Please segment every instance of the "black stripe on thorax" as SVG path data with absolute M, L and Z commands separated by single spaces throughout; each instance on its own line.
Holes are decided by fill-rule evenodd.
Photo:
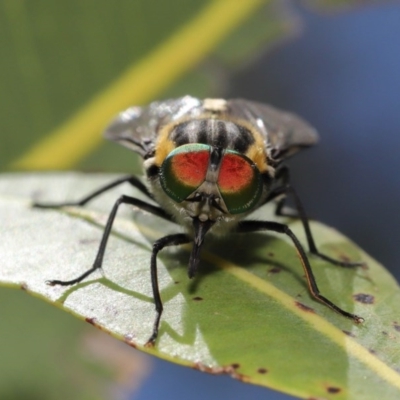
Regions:
M 228 134 L 225 122 L 223 121 L 217 121 L 216 123 L 217 127 L 216 136 L 214 145 L 217 147 L 226 148 L 228 145 Z
M 255 141 L 251 132 L 246 127 L 233 123 L 235 122 L 213 119 L 200 119 L 198 120 L 194 120 L 186 121 L 174 127 L 170 134 L 170 139 L 175 143 L 177 147 L 189 143 L 199 143 L 208 144 L 215 147 L 225 148 L 237 151 L 244 154 Z

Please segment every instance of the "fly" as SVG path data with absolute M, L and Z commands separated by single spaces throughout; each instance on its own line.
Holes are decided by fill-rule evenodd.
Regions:
M 140 208 L 161 218 L 185 226 L 186 233 L 168 235 L 157 240 L 153 245 L 150 263 L 151 281 L 156 313 L 152 333 L 146 345 L 153 346 L 157 338 L 163 307 L 158 285 L 157 268 L 157 255 L 164 247 L 193 243 L 188 266 L 188 277 L 193 278 L 198 270 L 201 251 L 205 237 L 211 235 L 220 236 L 229 232 L 246 233 L 260 231 L 273 231 L 287 235 L 295 246 L 305 273 L 310 293 L 314 298 L 340 314 L 360 324 L 365 319 L 340 308 L 320 293 L 306 253 L 302 245 L 288 225 L 274 221 L 260 221 L 243 218 L 268 202 L 276 201 L 276 215 L 286 216 L 284 207 L 287 196 L 292 196 L 305 232 L 308 246 L 311 253 L 335 265 L 343 267 L 353 267 L 363 264 L 337 260 L 319 252 L 314 240 L 305 211 L 290 181 L 289 170 L 282 162 L 301 149 L 314 145 L 318 139 L 316 131 L 298 116 L 260 103 L 238 99 L 200 99 L 186 96 L 181 98 L 152 103 L 146 107 L 132 107 L 120 113 L 105 130 L 105 137 L 122 145 L 139 154 L 142 158 L 148 185 L 143 184 L 136 176 L 123 177 L 97 190 L 79 201 L 59 204 L 35 204 L 36 207 L 45 208 L 61 207 L 67 205 L 82 206 L 97 196 L 118 185 L 127 182 L 145 194 L 155 205 L 130 196 L 122 195 L 116 201 L 109 215 L 94 263 L 91 268 L 76 278 L 68 281 L 50 280 L 47 284 L 68 286 L 78 283 L 101 267 L 107 243 L 118 208 L 122 204 L 127 204 Z

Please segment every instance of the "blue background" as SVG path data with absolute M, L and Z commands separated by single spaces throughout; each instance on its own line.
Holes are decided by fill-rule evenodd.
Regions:
M 298 37 L 262 58 L 234 77 L 227 97 L 243 97 L 269 103 L 298 113 L 314 125 L 320 133 L 321 139 L 319 146 L 294 158 L 290 163 L 294 183 L 310 216 L 338 228 L 391 270 L 399 280 L 400 274 L 399 238 L 400 220 L 400 156 L 400 2 L 382 2 L 380 6 L 370 6 L 332 15 L 320 14 L 295 7 L 303 20 L 303 30 Z M 293 398 L 263 388 L 243 384 L 225 376 L 212 376 L 175 365 L 154 358 L 154 371 L 133 398 L 138 400 L 168 398 L 198 400 L 260 398 L 280 400 Z

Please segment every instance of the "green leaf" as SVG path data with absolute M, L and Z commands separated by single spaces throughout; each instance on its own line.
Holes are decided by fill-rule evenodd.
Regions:
M 344 399 L 394 399 L 400 396 L 399 353 L 400 330 L 399 287 L 390 274 L 350 241 L 332 229 L 314 222 L 312 228 L 320 249 L 331 256 L 366 261 L 367 269 L 345 269 L 336 267 L 314 257 L 311 261 L 321 292 L 338 305 L 365 318 L 364 325 L 356 325 L 310 298 L 300 264 L 292 245 L 286 238 L 272 234 L 232 235 L 220 241 L 209 240 L 203 255 L 199 275 L 191 282 L 187 277 L 188 247 L 162 251 L 158 259 L 159 280 L 164 306 L 159 338 L 154 348 L 143 347 L 151 333 L 155 314 L 150 281 L 149 263 L 152 241 L 168 233 L 178 232 L 180 228 L 139 210 L 121 209 L 109 242 L 103 266 L 103 273 L 97 272 L 83 282 L 70 288 L 46 286 L 46 279 L 73 279 L 92 265 L 108 213 L 118 194 L 132 192 L 129 186 L 111 191 L 84 209 L 40 210 L 30 208 L 32 198 L 43 201 L 60 201 L 76 199 L 114 178 L 110 175 L 44 174 L 17 175 L 7 174 L 0 179 L 0 216 L 2 223 L 0 246 L 3 261 L 0 270 L 0 281 L 6 286 L 21 288 L 70 312 L 136 348 L 168 360 L 212 373 L 226 373 L 244 381 L 273 388 L 303 398 Z M 290 226 L 304 244 L 305 239 L 300 222 L 290 222 Z M 254 215 L 259 219 L 273 219 L 271 208 L 265 207 Z

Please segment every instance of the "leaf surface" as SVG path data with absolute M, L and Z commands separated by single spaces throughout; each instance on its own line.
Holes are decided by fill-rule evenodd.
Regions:
M 144 348 L 144 344 L 150 336 L 155 315 L 150 282 L 149 262 L 152 242 L 163 235 L 181 230 L 175 224 L 161 222 L 155 217 L 139 210 L 121 209 L 110 238 L 103 266 L 103 273 L 97 272 L 83 282 L 70 288 L 50 287 L 44 283 L 49 279 L 71 280 L 92 265 L 109 210 L 119 193 L 133 194 L 129 185 L 114 190 L 94 201 L 87 208 L 66 208 L 62 210 L 37 210 L 30 207 L 31 199 L 51 202 L 76 199 L 113 179 L 113 175 L 47 174 L 6 175 L 0 179 L 0 218 L 2 222 L 0 249 L 3 261 L 0 270 L 0 280 L 4 286 L 19 287 L 64 309 L 137 348 L 168 360 L 214 373 L 226 373 L 244 381 L 266 386 L 304 398 L 340 399 L 357 398 L 369 399 L 398 397 L 400 392 L 399 361 L 400 322 L 398 285 L 387 271 L 347 239 L 332 229 L 317 223 L 311 225 L 320 249 L 331 256 L 366 261 L 368 269 L 342 269 L 315 258 L 311 261 L 321 293 L 341 307 L 364 317 L 366 322 L 360 327 L 310 298 L 299 261 L 291 243 L 283 237 L 271 234 L 232 235 L 222 240 L 207 240 L 199 275 L 191 282 L 187 277 L 188 247 L 164 250 L 158 258 L 159 281 L 164 307 L 159 337 L 153 349 Z M 273 218 L 271 208 L 263 207 L 254 217 L 267 219 Z M 299 222 L 288 223 L 304 244 L 304 235 Z

